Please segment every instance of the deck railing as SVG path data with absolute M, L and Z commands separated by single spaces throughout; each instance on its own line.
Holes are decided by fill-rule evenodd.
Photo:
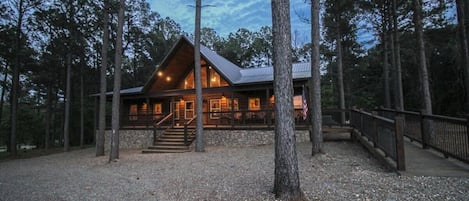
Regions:
M 404 152 L 403 129 L 403 122 L 402 118 L 397 118 L 393 120 L 378 115 L 373 113 L 369 113 L 362 110 L 351 109 L 351 124 L 355 129 L 359 131 L 361 135 L 366 137 L 365 139 L 372 144 L 373 149 L 381 150 L 384 154 L 384 160 L 388 157 L 394 161 L 396 165 L 396 170 L 405 170 L 405 157 Z
M 262 128 L 273 129 L 275 122 L 274 110 L 238 110 L 236 111 L 203 112 L 202 118 L 204 122 L 204 126 L 220 128 L 251 128 L 255 129 Z M 137 115 L 123 115 L 121 121 L 122 128 L 152 128 L 156 122 L 163 122 L 159 127 L 171 126 L 173 122 L 168 120 L 168 114 L 161 114 L 157 115 L 151 114 L 141 114 Z M 322 120 L 323 126 L 349 126 L 350 110 L 330 109 L 322 109 Z M 309 124 L 308 118 L 303 118 L 302 110 L 294 110 L 294 118 L 295 126 L 300 129 L 307 129 Z M 346 117 L 345 122 L 341 122 L 341 113 Z M 111 117 L 107 115 L 107 120 L 110 126 Z
M 379 108 L 376 111 L 383 115 L 393 118 L 397 116 L 403 116 L 405 123 L 405 136 L 412 140 L 419 142 L 422 146 L 422 148 L 432 148 L 442 153 L 446 157 L 450 156 L 464 162 L 469 163 L 469 119 L 458 118 L 436 115 L 426 115 L 417 112 L 401 111 L 397 111 L 389 109 Z

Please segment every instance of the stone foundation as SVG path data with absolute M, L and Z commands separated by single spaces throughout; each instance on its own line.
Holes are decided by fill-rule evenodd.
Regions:
M 119 133 L 119 148 L 122 149 L 141 149 L 148 148 L 148 146 L 153 145 L 154 137 L 153 130 L 120 130 Z M 105 149 L 106 151 L 110 150 L 111 132 L 111 130 L 106 130 L 105 133 Z M 158 130 L 156 134 L 157 136 L 158 137 L 162 131 Z
M 274 142 L 274 130 L 220 130 L 204 129 L 205 146 L 249 146 L 273 144 Z M 147 148 L 153 144 L 154 140 L 153 130 L 120 130 L 119 134 L 120 136 L 120 140 L 119 145 L 120 149 L 143 149 Z M 296 138 L 297 142 L 309 142 L 309 134 L 307 130 L 296 130 Z M 105 149 L 106 151 L 110 150 L 111 130 L 105 130 Z M 156 130 L 156 138 L 164 131 L 162 130 Z
M 265 145 L 274 143 L 274 130 L 204 130 L 204 137 L 206 146 L 244 146 Z M 309 142 L 309 132 L 306 130 L 295 130 L 296 136 L 296 142 Z

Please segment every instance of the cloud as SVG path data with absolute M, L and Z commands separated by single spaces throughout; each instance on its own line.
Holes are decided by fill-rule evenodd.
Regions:
M 271 26 L 271 5 L 269 0 L 226 0 L 222 1 L 216 0 L 204 0 L 202 5 L 211 5 L 202 9 L 202 15 L 201 26 L 213 28 L 220 35 L 225 37 L 230 33 L 234 33 L 240 28 L 246 28 L 252 31 L 258 31 L 263 26 Z M 194 28 L 195 9 L 193 8 L 194 0 L 146 0 L 150 3 L 152 10 L 157 12 L 162 16 L 171 18 L 181 25 L 182 29 L 187 32 L 193 32 Z M 305 15 L 309 15 L 309 5 L 304 3 L 304 0 L 291 0 L 291 14 L 292 30 L 297 30 L 302 34 L 308 35 L 310 29 L 309 25 L 302 23 L 296 13 L 300 13 Z

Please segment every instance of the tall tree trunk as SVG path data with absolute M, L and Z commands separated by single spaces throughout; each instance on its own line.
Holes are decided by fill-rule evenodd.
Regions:
M 323 146 L 322 123 L 321 93 L 320 56 L 320 49 L 319 45 L 320 35 L 319 14 L 320 4 L 320 0 L 313 0 L 311 7 L 311 23 L 312 28 L 311 31 L 312 45 L 311 72 L 312 74 L 311 87 L 309 87 L 309 95 L 308 97 L 311 104 L 310 109 L 310 119 L 312 127 L 312 155 L 323 153 Z
M 469 35 L 469 0 L 463 0 L 464 4 L 463 3 L 463 8 L 464 18 L 463 22 L 465 26 L 466 38 L 468 33 Z M 467 45 L 469 46 L 469 41 L 467 41 Z M 469 59 L 468 57 L 468 61 L 469 63 Z M 467 38 L 465 39 L 467 40 Z
M 345 95 L 344 88 L 343 67 L 343 60 L 342 41 L 342 37 L 340 27 L 340 19 L 339 15 L 336 19 L 337 22 L 336 27 L 336 44 L 337 58 L 338 76 L 338 80 L 339 100 L 339 109 L 344 110 L 345 110 Z M 342 125 L 345 124 L 345 113 L 341 111 L 341 118 L 340 120 Z
M 105 132 L 105 126 L 106 100 L 106 96 L 107 84 L 106 75 L 108 63 L 109 29 L 109 4 L 108 0 L 104 0 L 104 5 L 103 34 L 103 42 L 101 51 L 102 57 L 100 73 L 100 90 L 99 103 L 98 132 L 96 138 L 96 156 L 104 156 Z
M 19 82 L 21 51 L 21 43 L 22 37 L 21 39 L 22 31 L 23 12 L 24 0 L 19 0 L 18 5 L 18 19 L 16 29 L 16 40 L 15 59 L 15 63 L 12 74 L 12 78 L 11 97 L 10 102 L 11 100 L 11 113 L 10 111 L 11 119 L 11 123 L 10 144 L 10 153 L 13 155 L 17 155 L 16 139 L 17 129 L 17 118 L 19 90 Z
M 69 129 L 70 116 L 71 96 L 71 49 L 70 47 L 68 53 L 67 52 L 66 64 L 67 68 L 66 75 L 66 87 L 65 104 L 65 108 L 64 127 L 64 151 L 67 152 L 70 150 Z M 69 42 L 69 47 L 71 46 Z
M 389 109 L 390 107 L 391 109 L 390 87 L 389 84 L 389 66 L 388 59 L 389 61 L 388 54 L 388 46 L 387 35 L 386 31 L 383 31 L 382 37 L 383 47 L 383 73 L 384 101 L 384 107 Z
M 430 92 L 429 81 L 429 77 L 428 73 L 426 56 L 425 51 L 425 47 L 423 34 L 422 17 L 422 9 L 421 0 L 414 0 L 414 11 L 415 29 L 417 37 L 417 43 L 419 54 L 419 70 L 422 94 L 423 109 L 423 113 L 427 115 L 432 114 L 432 104 Z
M 274 83 L 275 105 L 275 171 L 274 190 L 276 197 L 282 200 L 306 200 L 301 190 L 300 185 L 296 148 L 296 139 L 294 129 L 293 102 L 292 60 L 290 16 L 290 6 L 288 0 L 272 0 L 271 7 L 272 5 L 273 39 Z
M 382 36 L 383 58 L 383 77 L 384 99 L 384 107 L 390 109 L 391 107 L 391 101 L 389 71 L 389 58 L 388 54 L 389 50 L 389 43 L 394 41 L 389 41 L 388 38 L 390 27 L 391 16 L 389 10 L 390 5 L 386 2 L 388 1 L 383 1 L 381 7 L 382 5 L 382 10 L 381 12 L 383 17 L 382 24 L 382 31 L 381 38 Z
M 49 80 L 47 86 L 46 108 L 45 131 L 45 146 L 44 146 L 46 150 L 49 149 L 50 143 L 50 129 L 51 123 L 52 103 L 53 105 L 52 98 L 52 82 L 53 81 Z
M 400 52 L 399 30 L 398 24 L 397 7 L 397 0 L 393 0 L 393 7 L 392 11 L 393 15 L 393 31 L 394 47 L 393 49 L 395 62 L 394 60 L 395 67 L 394 65 L 395 71 L 395 104 L 396 110 L 400 111 L 404 110 L 404 105 L 403 94 L 401 65 Z
M 195 31 L 194 52 L 195 68 L 196 102 L 196 113 L 197 117 L 196 122 L 196 152 L 205 152 L 204 146 L 205 147 L 203 131 L 203 119 L 202 106 L 203 102 L 202 97 L 201 69 L 200 52 L 200 32 L 201 10 L 201 0 L 196 0 L 196 14 Z
M 5 95 L 6 90 L 7 86 L 8 69 L 8 65 L 6 64 L 4 68 L 4 70 L 3 75 L 4 75 L 1 86 L 2 86 L 2 92 L 0 96 L 0 123 L 2 122 L 3 116 L 3 110 Z
M 84 66 L 81 66 L 80 79 L 80 117 L 80 148 L 83 148 L 84 144 L 84 109 L 85 111 L 84 102 L 84 79 L 83 70 Z
M 458 25 L 460 41 L 461 57 L 462 68 L 464 69 L 465 77 L 465 109 L 466 113 L 469 113 L 469 45 L 467 37 L 466 20 L 468 13 L 465 12 L 465 8 L 469 7 L 464 1 L 465 0 L 456 0 Z
M 120 111 L 120 97 L 121 75 L 121 66 L 122 52 L 123 54 L 122 47 L 123 28 L 124 18 L 125 0 L 120 0 L 120 3 L 118 17 L 117 38 L 116 42 L 115 63 L 114 87 L 113 91 L 112 108 L 112 125 L 111 142 L 111 146 L 110 161 L 113 161 L 119 158 L 119 143 Z

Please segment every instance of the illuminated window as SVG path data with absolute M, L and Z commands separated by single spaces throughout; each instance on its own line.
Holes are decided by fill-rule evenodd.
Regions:
M 249 103 L 248 108 L 250 110 L 259 110 L 261 109 L 260 104 L 260 98 L 249 98 L 248 101 L 248 105 Z
M 227 110 L 230 111 L 233 109 L 233 111 L 239 111 L 239 107 L 238 100 L 237 98 L 235 99 L 233 99 L 233 102 L 231 99 L 227 99 Z
M 162 114 L 162 104 L 160 103 L 155 103 L 153 106 L 153 114 Z
M 132 104 L 131 106 L 130 104 L 129 119 L 130 120 L 137 120 L 138 118 L 137 113 L 138 115 L 138 108 L 137 104 Z
M 296 95 L 298 96 L 294 96 L 293 99 L 294 109 L 302 109 L 302 103 L 303 99 L 301 95 Z
M 212 68 L 210 68 L 210 87 L 218 87 L 222 86 L 220 84 L 221 79 L 220 81 L 220 75 Z

